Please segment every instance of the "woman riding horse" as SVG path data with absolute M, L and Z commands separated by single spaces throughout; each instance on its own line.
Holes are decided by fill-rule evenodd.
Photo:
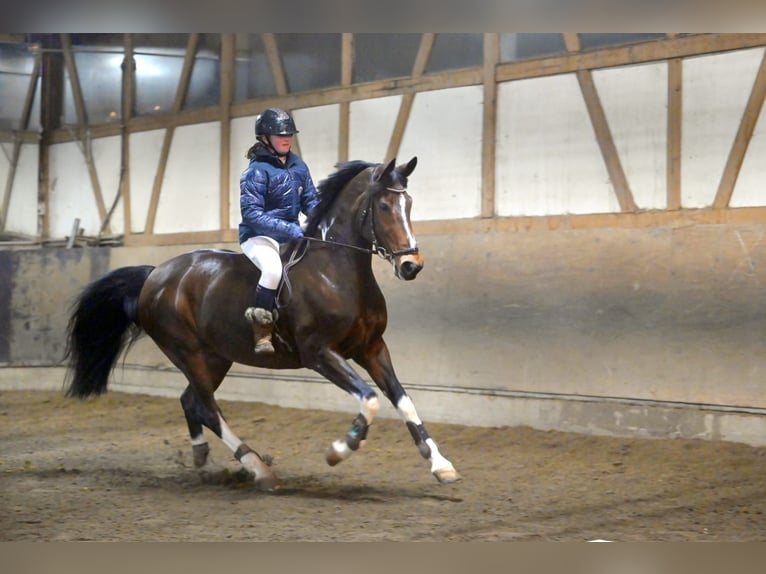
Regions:
M 179 255 L 160 265 L 118 268 L 91 283 L 79 296 L 70 319 L 67 343 L 71 379 L 67 394 L 80 398 L 105 392 L 109 376 L 123 348 L 135 339 L 128 335 L 142 328 L 186 377 L 189 384 L 180 398 L 190 434 L 195 466 L 203 467 L 208 460 L 209 447 L 202 427 L 212 430 L 254 477 L 257 486 L 271 491 L 279 486 L 278 480 L 264 459 L 234 433 L 213 396 L 234 362 L 271 369 L 310 368 L 359 400 L 359 412 L 346 435 L 330 444 L 325 459 L 332 466 L 349 457 L 363 445 L 380 405 L 376 392 L 350 365 L 351 359 L 363 368 L 401 415 L 420 453 L 439 482 L 448 484 L 461 478 L 450 461 L 441 454 L 396 375 L 383 336 L 387 323 L 386 303 L 372 271 L 372 254 L 378 254 L 392 264 L 398 278 L 412 281 L 424 266 L 410 223 L 411 198 L 407 192 L 407 179 L 416 165 L 416 157 L 405 165 L 347 162 L 318 186 L 320 201 L 311 214 L 304 237 L 291 254 L 277 299 L 279 312 L 274 322 L 273 354 L 254 353 L 252 325 L 242 316 L 242 310 L 255 304 L 252 285 L 259 282 L 259 270 L 242 254 L 224 250 L 201 250 Z

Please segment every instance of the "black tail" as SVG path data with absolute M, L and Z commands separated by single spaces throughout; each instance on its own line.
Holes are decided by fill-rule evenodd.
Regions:
M 120 354 L 141 335 L 141 330 L 137 320 L 138 297 L 146 279 L 154 266 L 133 266 L 116 269 L 89 284 L 73 304 L 67 330 L 67 339 L 65 357 L 68 361 L 66 396 L 81 398 L 106 393 L 108 378 Z M 132 324 L 134 329 L 129 333 Z

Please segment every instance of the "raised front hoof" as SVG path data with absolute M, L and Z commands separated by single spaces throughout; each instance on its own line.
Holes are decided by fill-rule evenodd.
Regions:
M 433 474 L 436 478 L 440 484 L 452 484 L 463 479 L 458 472 L 453 468 L 444 468 L 433 471 Z
M 325 457 L 326 461 L 329 466 L 335 466 L 345 459 L 334 449 L 331 447 L 326 450 Z

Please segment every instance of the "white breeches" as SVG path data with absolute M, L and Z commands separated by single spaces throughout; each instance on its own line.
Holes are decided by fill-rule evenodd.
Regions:
M 241 246 L 243 253 L 261 270 L 261 276 L 258 284 L 270 289 L 277 289 L 282 275 L 282 264 L 279 251 L 279 245 L 277 241 L 272 238 L 264 236 L 258 236 L 247 239 Z

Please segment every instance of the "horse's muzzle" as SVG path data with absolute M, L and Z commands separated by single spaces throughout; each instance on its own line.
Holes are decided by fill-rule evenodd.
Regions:
M 403 256 L 395 267 L 397 277 L 408 281 L 414 279 L 423 267 L 423 260 L 419 255 L 412 256 Z

